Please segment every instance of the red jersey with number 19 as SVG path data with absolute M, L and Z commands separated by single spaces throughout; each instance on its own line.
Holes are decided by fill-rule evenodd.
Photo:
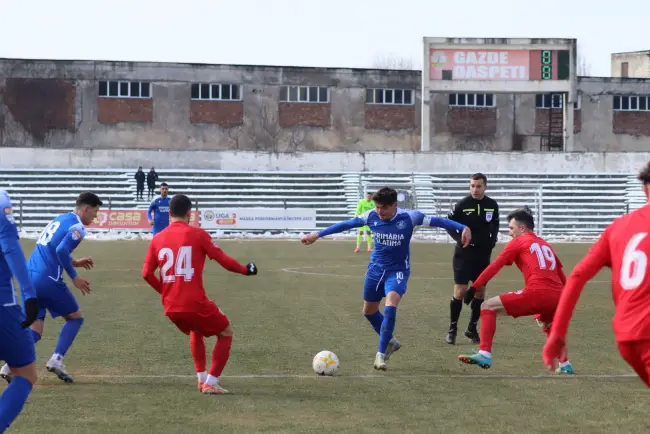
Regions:
M 149 246 L 142 272 L 143 278 L 157 291 L 161 294 L 161 299 L 166 314 L 170 312 L 202 312 L 206 302 L 210 301 L 207 297 L 204 289 L 202 276 L 206 256 L 218 262 L 226 269 L 232 272 L 245 275 L 247 271 L 246 267 L 227 255 L 213 243 L 209 234 L 204 229 L 189 226 L 186 222 L 174 222 L 153 238 Z M 160 281 L 155 274 L 156 268 L 160 268 Z
M 613 321 L 613 328 L 618 342 L 650 340 L 650 275 L 647 271 L 650 252 L 650 204 L 616 219 L 604 232 L 588 253 L 574 269 L 568 279 L 563 299 L 560 304 L 556 316 L 557 327 L 553 331 L 565 337 L 568 326 L 568 322 L 584 285 L 604 267 L 610 267 L 612 271 L 612 294 L 616 309 Z
M 565 278 L 561 261 L 546 241 L 532 232 L 528 232 L 511 240 L 499 255 L 481 274 L 471 285 L 476 288 L 486 285 L 498 272 L 504 266 L 515 263 L 522 273 L 524 277 L 526 291 L 535 290 L 543 290 L 562 291 Z

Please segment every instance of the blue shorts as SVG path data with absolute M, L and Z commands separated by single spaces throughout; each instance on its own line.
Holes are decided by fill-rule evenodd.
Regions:
M 79 306 L 74 296 L 63 280 L 55 280 L 44 274 L 35 272 L 30 270 L 30 278 L 36 291 L 39 306 L 38 319 L 43 320 L 46 316 L 46 310 L 49 311 L 52 318 L 68 315 L 79 310 Z
M 364 301 L 371 302 L 379 302 L 392 291 L 396 292 L 403 297 L 407 290 L 407 283 L 410 276 L 410 270 L 385 270 L 379 269 L 371 264 L 368 268 L 365 279 L 364 286 Z
M 20 368 L 28 365 L 34 362 L 36 357 L 32 334 L 29 328 L 22 329 L 21 323 L 26 318 L 18 304 L 13 306 L 0 307 L 0 360 L 4 360 L 8 364 L 10 368 Z

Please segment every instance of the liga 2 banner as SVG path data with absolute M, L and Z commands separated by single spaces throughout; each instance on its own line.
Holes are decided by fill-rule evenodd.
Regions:
M 301 229 L 310 230 L 316 229 L 316 210 L 303 208 L 212 208 L 210 209 L 201 209 L 201 227 L 205 229 L 264 230 Z
M 152 225 L 148 223 L 147 210 L 141 209 L 116 209 L 114 210 L 100 210 L 93 222 L 86 228 L 95 229 L 109 229 L 132 230 L 141 230 L 152 229 Z M 193 226 L 199 226 L 199 211 L 192 211 L 190 223 Z

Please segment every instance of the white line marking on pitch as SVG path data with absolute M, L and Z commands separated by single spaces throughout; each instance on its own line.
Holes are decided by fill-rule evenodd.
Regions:
M 386 379 L 413 379 L 436 378 L 463 378 L 496 379 L 531 380 L 540 379 L 589 378 L 633 378 L 638 376 L 635 374 L 586 374 L 569 376 L 551 375 L 544 374 L 540 375 L 532 375 L 528 376 L 524 375 L 456 374 L 448 374 L 394 375 L 375 375 L 371 374 L 363 375 L 341 375 L 334 376 L 338 378 L 363 379 L 383 378 Z M 178 374 L 156 375 L 123 375 L 117 374 L 113 375 L 99 374 L 97 375 L 89 374 L 87 375 L 76 375 L 75 378 L 116 379 L 124 378 L 129 379 L 137 379 L 139 378 L 148 379 L 180 378 L 185 379 L 196 378 L 196 375 L 182 375 Z M 281 374 L 253 374 L 251 375 L 224 375 L 223 378 L 240 379 L 316 379 L 325 378 L 314 374 L 310 375 L 289 374 L 285 375 Z

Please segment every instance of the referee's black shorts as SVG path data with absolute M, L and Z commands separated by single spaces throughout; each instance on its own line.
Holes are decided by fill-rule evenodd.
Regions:
M 454 281 L 456 285 L 468 285 L 470 281 L 475 281 L 479 276 L 488 266 L 491 260 L 491 256 L 490 252 L 483 252 L 472 247 L 464 248 L 457 245 L 454 252 L 453 261 Z

